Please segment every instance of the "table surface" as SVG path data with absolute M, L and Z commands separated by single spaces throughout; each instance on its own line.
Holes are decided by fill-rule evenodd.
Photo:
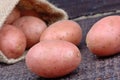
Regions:
M 103 12 L 110 13 L 108 12 L 113 12 L 109 14 L 110 15 L 114 15 L 115 14 L 119 15 L 120 13 L 115 11 L 120 9 L 120 1 L 118 0 L 99 0 L 95 1 L 89 0 L 73 0 L 75 1 L 69 0 L 48 0 L 50 1 L 57 6 L 65 10 L 68 14 L 70 18 L 70 19 L 74 20 L 80 24 L 82 28 L 83 32 L 83 36 L 82 41 L 78 46 L 81 52 L 82 56 L 82 61 L 78 68 L 74 71 L 68 75 L 65 76 L 60 78 L 54 79 L 48 79 L 42 78 L 36 75 L 28 70 L 25 64 L 25 61 L 23 60 L 17 63 L 12 65 L 8 65 L 1 63 L 0 64 L 0 80 L 120 80 L 120 55 L 118 54 L 115 55 L 110 57 L 103 58 L 99 58 L 94 55 L 90 52 L 86 46 L 85 40 L 87 32 L 88 32 L 91 27 L 95 22 L 108 15 L 108 14 L 103 14 Z M 98 13 L 102 14 L 98 16 L 96 16 L 94 15 Z M 87 16 L 87 18 L 81 18 L 81 16 Z M 96 6 L 91 6 L 94 4 Z M 108 8 L 109 6 L 110 8 L 110 9 Z M 96 4 L 98 3 L 99 5 Z M 89 16 L 90 14 L 90 18 Z M 69 6 L 71 7 L 68 7 Z

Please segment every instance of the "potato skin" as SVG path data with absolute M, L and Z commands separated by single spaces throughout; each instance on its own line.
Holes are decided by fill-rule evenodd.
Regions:
M 110 56 L 115 54 L 119 52 L 120 52 L 120 23 L 119 25 L 120 21 L 120 16 L 116 16 L 118 15 L 114 16 L 110 16 L 103 18 L 94 24 L 88 33 L 86 39 L 87 46 L 92 53 L 98 56 Z
M 80 26 L 80 25 L 75 22 L 71 20 L 62 20 L 57 22 L 56 22 L 49 26 L 42 34 L 40 38 L 40 41 L 45 40 L 64 40 L 74 43 L 75 45 L 79 45 L 80 41 L 81 43 L 82 35 L 82 30 Z
M 39 37 L 40 39 L 41 34 L 47 27 L 47 26 L 44 21 L 43 21 L 40 19 L 36 17 L 30 16 L 26 16 L 22 17 L 15 21 L 13 24 L 14 25 L 18 28 L 22 30 L 24 33 L 27 39 L 27 49 L 28 49 L 34 45 L 35 44 L 39 42 Z
M 16 20 L 19 18 L 20 18 L 21 15 L 19 9 L 15 8 L 9 15 L 6 19 L 5 23 L 3 24 L 11 24 Z
M 26 56 L 26 64 L 29 70 L 30 70 L 40 76 L 46 78 L 54 78 L 63 76 L 70 73 L 71 72 L 77 68 L 81 61 L 81 55 L 79 50 L 75 45 L 71 43 L 66 41 L 58 40 L 49 41 L 45 40 L 46 41 L 42 41 L 38 43 L 29 50 Z
M 11 25 L 5 25 L 1 28 L 0 33 L 0 42 L 1 50 L 7 58 L 14 58 L 15 59 L 21 56 L 25 50 L 26 46 L 26 38 L 23 32 L 17 28 Z

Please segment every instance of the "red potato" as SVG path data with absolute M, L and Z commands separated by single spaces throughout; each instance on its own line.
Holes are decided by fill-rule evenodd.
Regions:
M 0 52 L 1 50 L 1 44 L 0 45 Z M 1 38 L 0 37 L 0 41 L 1 43 Z
M 0 42 L 1 50 L 7 58 L 14 58 L 14 59 L 18 58 L 22 55 L 25 50 L 26 46 L 26 38 L 23 32 L 17 28 L 11 25 L 5 25 L 1 28 L 0 33 Z
M 6 19 L 5 24 L 11 24 L 16 20 L 19 18 L 20 18 L 20 12 L 16 7 L 9 15 Z
M 116 16 L 118 15 L 114 16 L 109 16 L 102 19 L 95 23 L 90 30 L 87 35 L 86 40 L 87 46 L 92 53 L 98 56 L 108 56 L 113 55 L 119 52 L 120 52 L 120 16 Z
M 35 44 L 39 42 L 39 37 L 40 39 L 41 34 L 47 27 L 47 26 L 44 21 L 43 21 L 40 19 L 36 17 L 30 16 L 26 16 L 22 17 L 15 21 L 13 24 L 14 25 L 23 31 L 27 39 L 27 49 L 28 49 L 34 45 Z
M 21 10 L 21 16 L 30 16 L 39 17 L 39 14 L 33 10 Z
M 71 72 L 76 69 L 79 65 L 81 61 L 81 54 L 78 48 L 73 44 L 69 42 L 61 40 L 56 40 L 50 41 L 44 40 L 46 41 L 42 41 L 37 44 L 31 48 L 28 52 L 26 56 L 26 64 L 29 70 L 33 72 L 42 77 L 47 78 L 54 78 L 63 76 L 70 73 Z
M 55 23 L 54 23 L 47 28 L 42 34 L 40 38 L 40 41 L 45 40 L 58 40 L 56 39 L 60 40 L 64 40 L 74 43 L 75 45 L 79 45 L 80 41 L 81 43 L 82 35 L 82 30 L 80 26 L 80 25 L 75 22 L 71 20 L 63 20 L 59 21 Z

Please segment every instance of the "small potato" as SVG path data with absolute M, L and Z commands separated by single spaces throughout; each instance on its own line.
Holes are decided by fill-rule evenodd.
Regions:
M 64 40 L 74 43 L 75 45 L 79 45 L 80 42 L 82 38 L 82 30 L 80 26 L 78 26 L 80 25 L 75 22 L 71 20 L 62 20 L 60 21 L 59 21 L 55 23 L 54 23 L 47 28 L 42 34 L 40 38 L 40 41 L 45 40 Z
M 91 52 L 97 55 L 98 56 L 110 56 L 115 54 L 119 52 L 120 52 L 120 16 L 116 16 L 118 15 L 114 16 L 109 16 L 102 19 L 95 23 L 90 30 L 87 35 L 86 40 L 87 46 Z
M 5 23 L 6 24 L 11 24 L 16 20 L 19 18 L 20 18 L 20 12 L 16 7 L 9 15 L 6 20 Z
M 30 16 L 39 17 L 39 14 L 33 10 L 21 10 L 21 16 Z
M 41 34 L 47 27 L 48 26 L 44 23 L 46 22 L 44 22 L 40 19 L 36 17 L 30 16 L 25 16 L 23 17 L 22 17 L 15 21 L 13 24 L 14 25 L 18 28 L 22 30 L 24 33 L 27 39 L 27 49 L 28 49 L 34 45 L 35 44 L 39 42 L 39 37 L 40 39 Z
M 29 70 L 33 72 L 42 77 L 47 78 L 54 78 L 63 76 L 70 73 L 71 72 L 76 69 L 79 65 L 81 61 L 81 54 L 78 48 L 73 44 L 69 42 L 60 40 L 54 40 L 50 41 L 44 40 L 46 41 L 42 41 L 37 44 L 31 48 L 28 52 L 26 56 L 26 64 Z
M 0 52 L 1 50 L 1 44 L 0 45 Z M 0 41 L 1 43 L 1 38 L 0 37 Z
M 14 58 L 15 59 L 21 56 L 23 53 L 26 47 L 26 38 L 23 32 L 17 28 L 11 25 L 5 25 L 1 28 L 0 33 L 0 44 L 1 50 L 7 58 Z

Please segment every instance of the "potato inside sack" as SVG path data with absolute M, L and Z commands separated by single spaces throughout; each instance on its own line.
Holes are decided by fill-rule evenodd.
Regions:
M 26 56 L 26 64 L 29 70 L 42 77 L 48 78 L 52 78 L 61 77 L 68 74 L 76 69 L 79 65 L 81 61 L 81 54 L 78 48 L 73 44 L 69 42 L 61 40 L 52 40 L 54 41 L 44 40 L 46 41 L 42 41 L 33 46 L 28 52 Z
M 5 56 L 9 59 L 13 58 L 14 59 L 18 58 L 23 55 L 24 52 L 26 47 L 26 38 L 23 32 L 17 28 L 11 25 L 5 25 L 1 28 L 0 33 L 0 44 L 1 50 Z
M 120 52 L 120 16 L 114 15 L 116 16 L 110 16 L 103 18 L 94 24 L 88 33 L 86 39 L 87 46 L 92 53 L 98 56 L 102 56 L 100 57 L 106 56 L 110 56 L 115 54 L 119 52 Z
M 15 26 L 24 32 L 25 35 L 27 39 L 27 49 L 28 49 L 34 45 L 39 42 L 39 37 L 40 39 L 41 34 L 47 27 L 46 23 L 42 20 L 36 17 L 30 16 L 26 16 L 22 17 L 15 21 L 13 24 Z
M 59 21 L 58 21 L 50 25 L 42 34 L 40 38 L 40 41 L 47 40 L 64 40 L 74 43 L 75 45 L 79 45 L 81 41 L 82 37 L 82 30 L 79 24 L 78 23 L 71 20 L 61 20 Z

